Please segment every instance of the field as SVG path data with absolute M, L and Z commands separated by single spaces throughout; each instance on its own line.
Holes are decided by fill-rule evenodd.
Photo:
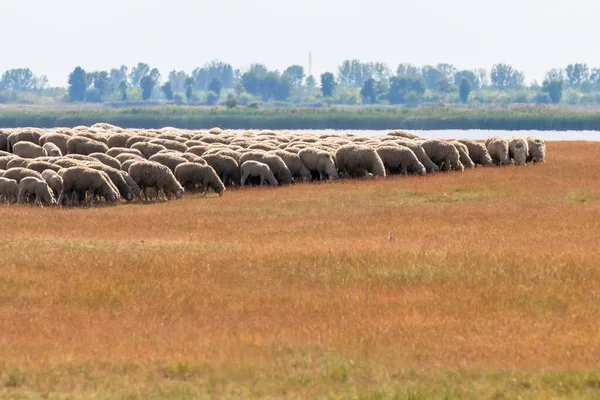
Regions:
M 189 196 L 169 203 L 85 209 L 15 207 L 0 207 L 0 398 L 191 398 L 206 397 L 463 399 L 468 398 L 564 398 L 595 399 L 600 397 L 600 173 L 597 162 L 600 144 L 550 142 L 547 164 L 523 167 L 487 168 L 431 176 L 299 185 L 284 188 L 229 191 L 222 198 Z
M 348 129 L 379 130 L 403 128 L 424 130 L 455 129 L 536 130 L 600 130 L 600 113 L 598 108 L 555 106 L 524 106 L 469 108 L 424 107 L 414 108 L 385 107 L 381 108 L 350 107 L 330 108 L 299 108 L 257 109 L 242 107 L 231 109 L 220 107 L 165 107 L 150 106 L 118 109 L 114 108 L 73 105 L 65 106 L 12 106 L 0 106 L 0 127 L 17 127 L 30 126 L 47 128 L 56 127 L 74 127 L 80 125 L 92 125 L 98 122 L 106 122 L 126 128 L 161 128 L 167 126 L 188 129 L 207 129 L 218 126 L 224 129 Z

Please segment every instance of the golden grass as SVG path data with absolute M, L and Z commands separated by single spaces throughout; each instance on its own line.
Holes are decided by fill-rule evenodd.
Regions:
M 0 397 L 57 395 L 109 398 L 280 397 L 479 398 L 483 397 L 596 398 L 600 395 L 600 375 L 593 373 L 600 365 L 600 171 L 597 165 L 600 143 L 548 143 L 549 163 L 542 165 L 485 169 L 429 176 L 231 191 L 222 198 L 203 199 L 193 196 L 163 204 L 91 209 L 0 207 L 0 393 Z

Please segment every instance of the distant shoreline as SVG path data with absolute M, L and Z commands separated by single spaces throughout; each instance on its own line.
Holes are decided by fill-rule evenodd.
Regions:
M 272 109 L 187 107 L 156 107 L 116 108 L 98 107 L 16 106 L 12 107 L 0 107 L 0 128 L 13 128 L 27 126 L 47 128 L 58 127 L 71 127 L 105 122 L 126 128 L 158 128 L 169 126 L 185 129 L 206 129 L 219 126 L 224 129 L 318 129 L 375 130 L 405 129 L 410 130 L 476 129 L 499 130 L 533 130 L 548 131 L 552 130 L 593 131 L 600 130 L 600 108 L 527 107 L 489 108 L 473 108 L 469 109 L 424 107 L 411 109 L 401 108 L 287 108 Z

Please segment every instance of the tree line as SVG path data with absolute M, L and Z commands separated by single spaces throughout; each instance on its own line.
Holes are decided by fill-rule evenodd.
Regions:
M 213 61 L 190 72 L 174 70 L 163 76 L 159 70 L 141 62 L 132 67 L 122 66 L 104 71 L 87 71 L 78 66 L 69 74 L 67 88 L 50 88 L 46 76 L 36 76 L 29 68 L 14 69 L 4 72 L 0 80 L 0 102 L 9 102 L 17 99 L 20 93 L 58 97 L 57 101 L 74 102 L 164 102 L 178 104 L 224 104 L 230 107 L 272 102 L 282 105 L 295 105 L 318 106 L 328 104 L 382 104 L 416 106 L 421 104 L 446 105 L 455 103 L 472 104 L 549 103 L 600 104 L 600 68 L 591 68 L 583 63 L 570 64 L 563 68 L 549 70 L 541 83 L 525 84 L 525 74 L 508 64 L 494 64 L 491 69 L 460 70 L 448 63 L 420 66 L 404 63 L 392 70 L 387 64 L 378 62 L 365 62 L 355 59 L 344 61 L 335 71 L 322 73 L 319 77 L 308 76 L 303 66 L 294 64 L 282 71 L 271 70 L 262 64 L 254 64 L 245 70 L 235 69 L 229 64 L 219 61 Z

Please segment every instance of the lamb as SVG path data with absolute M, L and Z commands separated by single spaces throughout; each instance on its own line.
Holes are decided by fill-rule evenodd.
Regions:
M 453 170 L 464 171 L 464 167 L 460 160 L 460 155 L 457 149 L 452 144 L 438 140 L 427 140 L 420 144 L 432 162 L 436 164 L 443 171 L 448 171 Z
M 23 168 L 10 168 L 5 171 L 3 175 L 4 178 L 13 179 L 19 183 L 23 178 L 28 177 L 34 177 L 42 179 L 41 173 Z
M 33 177 L 26 177 L 21 180 L 19 185 L 18 204 L 25 204 L 29 195 L 35 195 L 35 204 L 41 206 L 43 201 L 50 205 L 56 204 L 56 201 L 48 185 L 44 180 Z
M 134 149 L 139 150 L 146 159 L 150 158 L 162 150 L 166 150 L 166 147 L 156 143 L 144 142 L 139 142 L 134 144 L 131 148 Z
M 261 162 L 267 164 L 280 184 L 292 184 L 293 182 L 292 174 L 284 162 L 279 156 L 255 150 L 243 154 L 240 158 L 239 164 L 243 164 L 246 161 L 251 160 Z
M 62 191 L 63 184 L 62 179 L 56 171 L 48 169 L 42 172 L 42 176 L 44 180 L 48 185 L 53 192 L 55 198 L 59 198 L 58 197 Z
M 19 185 L 16 180 L 3 177 L 0 177 L 0 201 L 7 204 L 11 204 L 16 202 L 18 198 L 19 189 Z
M 108 150 L 108 146 L 101 142 L 82 136 L 73 136 L 68 140 L 67 145 L 67 154 L 73 154 L 88 155 L 94 153 L 106 153 Z
M 60 170 L 59 174 L 63 180 L 63 187 L 57 203 L 71 205 L 80 199 L 85 199 L 87 192 L 89 196 L 88 205 L 93 206 L 97 196 L 103 197 L 108 202 L 114 204 L 118 202 L 120 196 L 118 192 L 105 173 L 90 168 L 78 166 Z
M 420 144 L 413 141 L 409 139 L 399 139 L 393 142 L 408 148 L 414 152 L 418 159 L 425 167 L 428 173 L 434 173 L 439 172 L 439 167 L 434 163 L 432 161 L 427 154 Z
M 67 142 L 72 137 L 66 134 L 58 133 L 50 133 L 42 136 L 39 140 L 39 143 L 42 147 L 46 144 L 51 143 L 58 147 L 62 155 L 67 155 Z
M 275 186 L 279 185 L 277 181 L 268 165 L 260 162 L 250 160 L 244 162 L 241 167 L 242 176 L 241 179 L 241 186 L 243 187 L 248 177 L 260 177 L 260 186 L 263 186 L 265 179 L 270 185 Z
M 374 176 L 384 177 L 386 176 L 384 164 L 375 150 L 367 146 L 352 144 L 347 144 L 339 148 L 336 153 L 336 158 L 338 166 L 338 170 L 351 176 L 363 177 L 370 173 Z
M 121 162 L 115 158 L 112 157 L 102 153 L 93 153 L 89 155 L 89 156 L 96 159 L 101 162 L 101 163 L 113 168 L 117 169 L 117 170 L 121 168 Z
M 63 155 L 60 149 L 56 144 L 49 142 L 47 142 L 42 146 L 44 150 L 46 150 L 48 156 L 55 157 L 60 157 Z
M 106 153 L 108 156 L 113 157 L 118 159 L 118 156 L 124 154 L 130 154 L 135 155 L 141 158 L 143 158 L 143 157 L 142 153 L 138 150 L 124 147 L 113 147 L 115 148 L 110 148 Z
M 178 165 L 175 172 L 175 176 L 178 182 L 185 187 L 198 188 L 202 189 L 202 197 L 206 197 L 206 193 L 210 187 L 220 196 L 222 196 L 225 190 L 225 186 L 213 168 L 208 165 L 202 165 L 195 163 L 190 162 Z
M 159 153 L 161 154 L 156 154 L 149 158 L 149 161 L 157 162 L 168 167 L 173 173 L 178 165 L 187 162 L 186 159 L 175 154 L 165 153 Z
M 459 158 L 461 163 L 462 163 L 465 168 L 475 168 L 475 165 L 473 161 L 470 157 L 469 151 L 467 147 L 463 144 L 457 141 L 448 141 L 458 150 L 460 158 Z
M 223 184 L 227 186 L 238 185 L 241 183 L 241 176 L 239 164 L 235 159 L 221 154 L 214 154 L 210 155 L 204 155 L 202 158 L 206 163 L 212 167 L 220 178 Z
M 411 173 L 416 173 L 422 175 L 426 175 L 426 169 L 416 156 L 413 151 L 406 147 L 402 146 L 396 146 L 384 145 L 377 148 L 376 150 L 384 165 L 387 171 L 391 173 L 399 173 L 406 176 L 410 170 Z
M 539 163 L 545 163 L 546 152 L 546 148 L 545 143 L 542 139 L 534 137 L 528 137 L 526 138 L 528 145 L 528 153 L 527 162 Z
M 125 199 L 128 201 L 132 201 L 134 193 L 132 189 L 126 182 L 120 170 L 111 167 L 100 163 L 93 164 L 89 164 L 88 167 L 89 168 L 106 173 L 115 187 L 116 187 L 120 195 L 120 197 Z
M 339 177 L 333 157 L 330 153 L 322 150 L 308 147 L 298 152 L 298 156 L 314 177 L 321 180 L 326 176 L 331 180 L 339 179 Z
M 283 150 L 277 150 L 273 152 L 273 153 L 280 157 L 284 162 L 290 171 L 294 179 L 298 179 L 304 181 L 309 181 L 312 179 L 312 175 L 310 171 L 304 164 L 298 155 L 298 154 L 290 152 Z
M 163 191 L 166 196 L 173 194 L 177 198 L 181 198 L 184 192 L 183 188 L 178 182 L 169 168 L 156 162 L 148 161 L 137 161 L 130 166 L 128 172 L 131 177 L 141 189 L 144 195 L 144 198 L 148 201 L 146 190 L 149 187 L 154 187 L 156 190 L 158 200 L 160 200 L 160 192 Z
M 529 153 L 527 140 L 521 137 L 513 136 L 508 140 L 509 150 L 509 161 L 514 160 L 515 165 L 526 165 L 527 159 Z
M 480 164 L 478 165 L 489 166 L 493 165 L 493 161 L 488 152 L 485 145 L 471 140 L 459 140 L 457 141 L 463 144 L 467 147 L 469 153 L 469 157 L 471 158 L 475 165 Z
M 499 166 L 504 165 L 509 163 L 509 149 L 508 142 L 496 136 L 497 137 L 492 137 L 486 140 L 485 145 L 491 158 L 493 163 Z
M 23 128 L 15 131 L 8 136 L 7 141 L 7 149 L 9 152 L 13 152 L 13 148 L 16 143 L 21 142 L 29 142 L 38 145 L 40 138 L 46 133 L 42 130 L 37 128 Z
M 13 153 L 18 156 L 24 158 L 31 159 L 39 157 L 44 157 L 48 155 L 44 148 L 36 144 L 27 141 L 24 141 L 13 144 Z

